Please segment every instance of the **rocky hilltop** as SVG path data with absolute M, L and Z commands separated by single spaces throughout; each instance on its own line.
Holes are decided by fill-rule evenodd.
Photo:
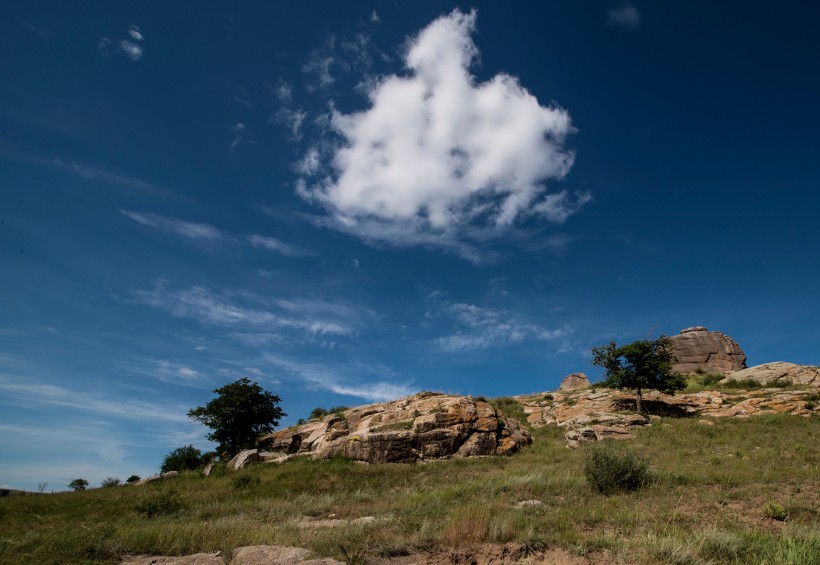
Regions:
M 677 361 L 673 366 L 673 372 L 687 374 L 702 371 L 709 373 L 721 373 L 740 370 L 746 368 L 746 355 L 734 340 L 720 332 L 714 331 L 708 331 L 706 327 L 697 326 L 683 329 L 679 334 L 669 337 L 669 350 L 675 357 Z
M 722 383 L 733 381 L 752 381 L 764 386 L 777 386 L 783 384 L 798 386 L 820 387 L 820 367 L 799 365 L 785 362 L 772 362 L 728 373 Z
M 260 439 L 258 457 L 269 460 L 281 460 L 296 455 L 308 455 L 321 458 L 340 456 L 373 463 L 394 462 L 411 462 L 445 458 L 512 454 L 532 441 L 530 434 L 515 420 L 508 417 L 483 399 L 428 392 L 422 392 L 413 396 L 390 402 L 361 406 L 272 433 Z

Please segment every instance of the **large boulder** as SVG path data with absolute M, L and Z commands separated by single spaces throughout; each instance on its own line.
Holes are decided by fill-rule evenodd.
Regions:
M 799 386 L 820 387 L 820 367 L 799 365 L 785 362 L 772 362 L 748 368 L 730 373 L 722 382 L 752 380 L 764 386 L 770 386 L 782 383 L 786 383 Z
M 423 392 L 416 395 L 391 402 L 368 405 L 350 409 L 338 414 L 330 414 L 322 419 L 277 431 L 260 439 L 259 449 L 270 453 L 303 454 L 321 458 L 340 456 L 373 463 L 390 462 L 409 462 L 443 458 L 511 454 L 532 441 L 530 434 L 515 420 L 508 417 L 482 399 L 427 392 Z
M 588 388 L 590 384 L 588 377 L 582 372 L 568 374 L 562 381 L 559 387 L 559 391 L 570 391 Z
M 746 368 L 746 355 L 734 340 L 720 332 L 708 331 L 705 327 L 697 326 L 684 329 L 677 335 L 669 337 L 669 350 L 676 357 L 676 362 L 673 366 L 673 371 L 686 374 L 695 372 L 699 370 L 709 373 L 722 373 L 740 370 Z

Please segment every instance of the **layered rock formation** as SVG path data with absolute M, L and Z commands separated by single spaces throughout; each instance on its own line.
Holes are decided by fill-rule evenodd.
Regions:
M 580 372 L 578 373 L 573 373 L 566 376 L 562 381 L 559 387 L 559 391 L 570 391 L 588 388 L 590 385 L 588 378 L 584 373 Z
M 677 361 L 673 366 L 673 372 L 688 374 L 699 370 L 711 373 L 722 373 L 744 369 L 746 365 L 746 356 L 739 346 L 734 340 L 720 332 L 708 331 L 705 327 L 697 326 L 684 329 L 677 335 L 669 337 L 669 350 L 675 357 Z
M 553 425 L 566 429 L 565 438 L 569 447 L 576 447 L 586 441 L 594 441 L 604 439 L 632 439 L 632 430 L 649 423 L 661 415 L 666 415 L 714 418 L 728 417 L 745 418 L 760 414 L 783 413 L 804 416 L 820 412 L 820 402 L 816 401 L 817 392 L 812 387 L 801 390 L 786 390 L 779 388 L 770 388 L 746 391 L 741 390 L 730 392 L 707 391 L 670 396 L 650 390 L 643 395 L 643 405 L 652 415 L 648 417 L 623 412 L 634 408 L 634 396 L 630 393 L 608 389 L 598 390 L 592 389 L 570 393 L 554 392 L 549 394 L 513 397 L 522 404 L 530 426 L 537 428 Z
M 532 441 L 528 432 L 515 420 L 508 417 L 482 399 L 426 392 L 392 402 L 375 404 L 349 409 L 339 414 L 330 414 L 322 419 L 277 431 L 260 439 L 260 456 L 266 459 L 280 460 L 288 456 L 301 454 L 324 458 L 339 456 L 372 463 L 393 462 L 406 462 L 453 457 L 482 456 L 513 453 Z
M 799 386 L 820 387 L 820 367 L 799 365 L 785 362 L 773 362 L 744 369 L 730 373 L 722 382 L 733 381 L 744 381 L 749 380 L 754 381 L 764 386 L 771 386 L 783 383 Z

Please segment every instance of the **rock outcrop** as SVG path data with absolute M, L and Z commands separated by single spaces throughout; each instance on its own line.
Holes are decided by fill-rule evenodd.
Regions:
M 328 558 L 308 559 L 310 552 L 304 548 L 285 546 L 263 545 L 236 548 L 232 553 L 229 565 L 344 565 L 342 562 Z M 120 565 L 225 565 L 226 561 L 218 551 L 213 553 L 201 553 L 183 556 L 142 556 L 128 557 L 122 560 Z
M 669 350 L 677 359 L 672 371 L 686 374 L 695 372 L 699 370 L 711 373 L 722 373 L 744 369 L 746 365 L 746 356 L 739 346 L 734 340 L 720 332 L 708 331 L 705 327 L 697 326 L 684 329 L 677 335 L 669 337 Z
M 568 446 L 577 448 L 582 442 L 606 439 L 631 439 L 633 430 L 665 415 L 705 418 L 719 418 L 726 417 L 745 418 L 756 415 L 782 413 L 800 416 L 807 416 L 813 413 L 820 413 L 820 402 L 816 401 L 817 391 L 808 387 L 802 390 L 796 389 L 768 388 L 727 392 L 714 391 L 669 395 L 650 390 L 643 395 L 643 406 L 652 414 L 647 418 L 641 415 L 629 413 L 634 407 L 634 395 L 617 390 L 604 389 L 600 390 L 591 389 L 575 392 L 555 392 L 547 394 L 513 397 L 522 404 L 528 422 L 534 429 L 552 425 L 566 429 L 565 438 Z
M 774 386 L 784 383 L 797 386 L 806 386 L 820 388 L 820 367 L 799 365 L 785 362 L 773 362 L 755 366 L 730 373 L 722 382 L 752 380 L 764 386 Z
M 394 462 L 407 462 L 454 457 L 483 456 L 513 453 L 532 441 L 530 434 L 515 420 L 508 417 L 482 399 L 424 392 L 413 396 L 391 402 L 368 405 L 350 409 L 338 414 L 330 414 L 322 419 L 278 431 L 259 439 L 260 456 L 266 459 L 280 460 L 287 455 L 309 455 L 321 458 L 340 456 L 373 463 Z
M 250 449 L 241 451 L 229 461 L 228 460 L 227 467 L 231 470 L 238 470 L 252 464 L 262 462 L 263 458 L 259 454 L 257 449 Z
M 559 387 L 559 391 L 572 391 L 587 388 L 591 385 L 588 378 L 584 373 L 580 372 L 578 373 L 573 373 L 566 376 L 562 381 Z
M 144 478 L 134 484 L 138 485 L 143 485 L 163 480 L 174 477 L 178 475 L 178 471 L 170 471 L 156 475 L 154 475 Z

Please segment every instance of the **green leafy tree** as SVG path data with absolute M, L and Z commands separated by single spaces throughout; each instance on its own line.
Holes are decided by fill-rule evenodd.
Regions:
M 161 468 L 161 472 L 191 470 L 196 469 L 203 464 L 202 456 L 200 450 L 195 448 L 191 445 L 187 445 L 173 450 L 165 456 Z
M 72 481 L 67 485 L 75 491 L 84 491 L 88 485 L 88 481 L 84 479 L 79 478 Z
M 257 437 L 263 433 L 271 432 L 285 414 L 278 405 L 280 401 L 279 397 L 263 389 L 256 383 L 245 377 L 214 390 L 218 396 L 202 407 L 194 408 L 188 412 L 188 416 L 212 429 L 214 433 L 208 434 L 208 439 L 218 443 L 220 452 L 227 451 L 232 457 L 241 449 L 254 447 Z
M 656 340 L 639 340 L 617 348 L 614 341 L 605 346 L 592 348 L 593 364 L 602 367 L 605 371 L 605 380 L 600 384 L 606 388 L 634 389 L 636 394 L 636 408 L 639 414 L 642 410 L 642 390 L 647 389 L 657 390 L 663 393 L 671 394 L 686 387 L 686 382 L 684 376 L 672 372 L 672 365 L 675 359 L 669 350 L 668 339 L 662 336 Z
M 141 477 L 137 475 L 132 475 L 125 481 L 129 484 L 139 482 L 141 479 Z

